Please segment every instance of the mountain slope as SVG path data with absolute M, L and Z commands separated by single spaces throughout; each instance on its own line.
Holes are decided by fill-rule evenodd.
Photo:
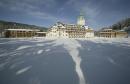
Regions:
M 24 23 L 11 22 L 0 20 L 0 31 L 3 31 L 5 29 L 38 29 L 42 31 L 47 31 L 47 28 L 45 27 L 41 27 L 33 25 L 23 24 Z

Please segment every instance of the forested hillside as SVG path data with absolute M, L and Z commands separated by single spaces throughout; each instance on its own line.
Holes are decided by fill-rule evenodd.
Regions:
M 24 24 L 15 22 L 9 22 L 0 20 L 0 31 L 3 31 L 5 29 L 40 29 L 42 31 L 47 31 L 47 28 L 43 27 L 41 27 L 33 25 Z
M 130 32 L 130 18 L 126 18 L 126 19 L 120 21 L 116 23 L 111 26 L 102 28 L 102 29 L 107 28 L 109 28 L 115 30 L 125 30 L 126 32 Z
M 126 29 L 129 28 L 130 28 L 130 18 L 129 18 L 122 20 L 115 24 L 111 26 L 112 29 L 117 30 L 128 30 L 126 31 L 130 30 L 130 29 Z

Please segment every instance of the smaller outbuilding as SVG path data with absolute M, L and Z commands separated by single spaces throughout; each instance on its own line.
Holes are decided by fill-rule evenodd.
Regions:
M 104 29 L 100 31 L 99 32 L 99 37 L 110 38 L 127 38 L 128 37 L 128 33 L 124 31 L 119 30 L 121 31 L 117 30 L 108 29 Z
M 40 30 L 34 29 L 5 29 L 5 37 L 8 38 L 19 38 L 28 37 L 32 37 L 36 36 L 37 32 L 41 31 Z

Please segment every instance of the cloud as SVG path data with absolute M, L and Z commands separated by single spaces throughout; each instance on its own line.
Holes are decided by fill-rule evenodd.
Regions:
M 53 22 L 59 21 L 67 23 L 70 22 L 74 21 L 70 18 L 63 17 L 62 14 L 64 15 L 64 13 L 63 13 L 67 6 L 68 7 L 69 7 L 73 9 L 73 11 L 81 12 L 80 11 L 82 8 L 83 10 L 84 11 L 86 16 L 87 16 L 87 18 L 90 23 L 94 22 L 94 18 L 95 18 L 97 13 L 98 13 L 96 9 L 95 9 L 90 5 L 88 3 L 89 3 L 87 0 L 87 3 L 88 4 L 84 4 L 82 1 L 78 0 L 69 0 L 64 3 L 63 3 L 61 7 L 57 8 L 57 10 L 56 10 L 58 15 L 57 16 L 54 12 L 54 15 L 52 12 L 48 12 L 50 11 L 54 8 L 55 8 L 56 5 L 58 5 L 58 2 L 54 0 L 43 0 L 45 1 L 39 0 L 21 0 L 23 1 L 18 0 L 14 0 L 10 1 L 6 0 L 5 1 L 1 1 L 0 6 L 4 6 L 2 7 L 7 8 L 10 10 L 15 12 L 19 12 L 27 15 L 28 16 L 32 16 L 34 18 L 46 20 Z M 86 3 L 86 0 L 85 2 Z
M 65 8 L 71 5 L 72 7 L 73 5 L 71 4 L 76 2 L 76 0 L 69 0 L 64 3 L 63 4 L 58 10 L 57 12 L 59 13 L 64 11 Z
M 100 14 L 100 10 L 99 7 L 94 7 L 92 2 L 88 0 L 89 1 L 79 0 L 68 0 L 59 10 L 58 12 L 61 13 L 59 12 L 63 12 L 65 8 L 69 6 L 73 8 L 72 9 L 78 12 L 79 14 L 82 10 L 86 18 L 87 22 L 87 25 L 88 23 L 91 27 L 92 24 L 97 24 L 96 19 L 96 17 Z
M 32 16 L 40 19 L 51 20 L 56 20 L 58 19 L 54 16 L 49 14 L 49 13 L 38 11 L 30 11 L 26 13 Z
M 54 20 L 55 19 L 56 21 L 57 18 L 50 14 L 45 11 L 44 10 L 43 12 L 45 6 L 46 8 L 46 9 L 50 7 L 53 7 L 55 5 L 55 1 L 53 0 L 43 0 L 45 1 L 39 0 L 25 0 L 19 1 L 21 0 L 15 0 L 9 1 L 5 0 L 7 1 L 2 1 L 0 2 L 0 6 L 3 6 L 1 7 L 6 8 L 11 11 L 17 12 L 21 12 L 27 15 L 30 15 L 37 18 L 43 19 Z M 41 5 L 43 8 L 43 9 L 41 9 Z
M 46 7 L 51 7 L 56 5 L 55 1 L 53 0 L 43 0 L 45 1 L 41 0 L 1 0 L 0 3 L 1 3 L 7 7 L 7 6 L 10 7 L 14 6 L 18 6 L 22 4 L 26 4 L 34 6 L 41 6 L 42 5 Z M 51 5 L 50 6 L 50 4 L 51 4 Z
M 86 18 L 86 24 L 87 24 L 93 28 L 99 28 L 108 25 L 110 25 L 127 16 L 128 18 L 130 15 L 130 13 L 128 9 L 129 8 L 129 4 L 128 4 L 130 1 L 128 0 L 98 0 L 100 1 L 94 0 L 62 0 L 64 1 L 56 0 L 0 0 L 0 8 L 4 16 L 5 13 L 8 16 L 12 16 L 10 17 L 16 16 L 20 16 L 17 14 L 21 14 L 23 16 L 28 17 L 29 15 L 29 19 L 31 18 L 37 20 L 38 23 L 39 21 L 44 20 L 47 22 L 46 23 L 52 24 L 57 21 L 61 21 L 67 23 L 75 23 L 76 20 L 73 19 L 77 19 L 74 17 L 76 16 L 80 13 L 81 9 L 83 11 Z M 27 18 L 23 19 L 26 20 Z M 10 13 L 9 15 L 7 14 Z
M 0 3 L 0 7 L 3 7 L 3 3 L 1 1 Z

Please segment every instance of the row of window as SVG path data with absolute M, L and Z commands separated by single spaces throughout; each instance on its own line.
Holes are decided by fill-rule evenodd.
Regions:
M 69 36 L 69 38 L 85 38 L 85 36 Z

